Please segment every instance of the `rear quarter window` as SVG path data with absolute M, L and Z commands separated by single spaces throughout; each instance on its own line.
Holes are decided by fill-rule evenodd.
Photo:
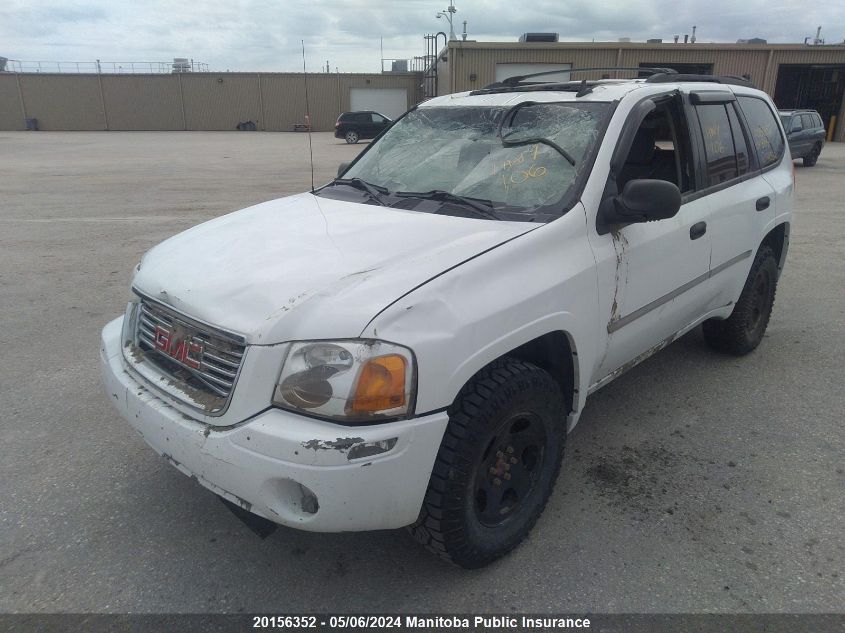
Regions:
M 749 132 L 755 148 L 762 168 L 779 163 L 783 156 L 785 143 L 774 113 L 764 100 L 756 97 L 744 96 L 738 96 L 737 101 L 743 113 L 748 125 Z

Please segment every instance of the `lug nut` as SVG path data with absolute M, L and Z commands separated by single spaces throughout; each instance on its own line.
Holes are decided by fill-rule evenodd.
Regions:
M 507 453 L 511 454 L 514 452 L 514 448 L 512 446 L 508 446 L 506 450 L 507 452 Z
M 504 467 L 506 471 L 509 471 L 511 467 L 511 465 L 509 464 L 505 464 Z
M 497 486 L 501 485 L 501 481 L 499 478 L 495 478 L 493 481 L 494 485 Z M 507 478 L 507 475 L 506 476 Z
M 496 455 L 498 458 L 502 458 L 503 456 L 503 455 L 502 451 L 497 451 Z
M 510 480 L 511 478 L 511 474 L 506 472 L 504 475 L 504 479 L 506 480 Z
M 510 463 L 516 465 L 518 460 L 516 458 L 512 457 L 510 459 Z

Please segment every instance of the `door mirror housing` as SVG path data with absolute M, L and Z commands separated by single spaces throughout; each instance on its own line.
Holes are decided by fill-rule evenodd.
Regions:
M 338 166 L 337 173 L 337 178 L 341 178 L 348 168 L 350 164 L 350 162 L 343 162 Z
M 626 183 L 621 194 L 606 199 L 602 206 L 602 223 L 606 225 L 638 223 L 667 219 L 675 216 L 679 210 L 682 202 L 680 190 L 675 184 L 664 180 L 648 179 L 636 179 Z

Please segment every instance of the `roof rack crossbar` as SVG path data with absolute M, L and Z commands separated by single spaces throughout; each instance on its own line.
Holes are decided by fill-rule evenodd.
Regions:
M 518 85 L 526 79 L 538 77 L 565 73 L 584 72 L 607 71 L 626 71 L 648 73 L 649 75 L 660 74 L 667 74 L 676 73 L 676 71 L 670 68 L 656 67 L 587 67 L 583 68 L 576 68 L 552 70 L 509 77 L 496 84 L 491 84 L 491 86 L 495 85 L 514 86 Z
M 599 85 L 604 82 L 596 80 L 586 80 L 586 87 L 582 80 L 573 80 L 568 82 L 543 83 L 539 82 L 527 82 L 513 86 L 503 86 L 499 83 L 492 84 L 483 88 L 474 90 L 469 93 L 473 96 L 496 93 L 519 92 L 552 91 L 578 92 L 583 88 Z M 624 80 L 619 80 L 620 84 Z

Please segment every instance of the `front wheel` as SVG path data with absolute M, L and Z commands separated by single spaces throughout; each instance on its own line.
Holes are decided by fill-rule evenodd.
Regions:
M 769 321 L 775 297 L 777 280 L 777 263 L 772 249 L 764 244 L 758 251 L 741 294 L 729 318 L 723 320 L 709 319 L 703 323 L 703 332 L 706 343 L 711 347 L 719 351 L 735 355 L 744 355 L 754 350 L 762 340 Z
M 348 144 L 356 144 L 359 140 L 359 133 L 354 130 L 348 130 L 345 135 L 345 139 Z
M 510 552 L 526 537 L 544 509 L 560 470 L 566 434 L 566 410 L 560 388 L 548 373 L 536 366 L 513 358 L 504 358 L 483 369 L 465 386 L 449 411 L 450 420 L 439 450 L 419 518 L 409 529 L 416 539 L 442 558 L 465 568 L 479 568 Z
M 810 167 L 814 166 L 817 162 L 821 151 L 821 144 L 816 144 L 808 155 L 803 158 L 803 167 Z

